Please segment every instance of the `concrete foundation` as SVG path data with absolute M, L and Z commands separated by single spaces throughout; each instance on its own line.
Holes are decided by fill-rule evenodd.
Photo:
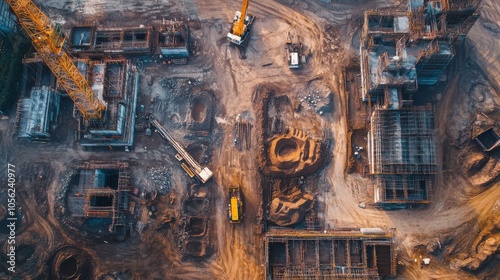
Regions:
M 396 247 L 392 240 L 392 235 L 379 229 L 353 229 L 351 230 L 325 231 L 321 232 L 307 231 L 291 231 L 279 230 L 271 231 L 266 235 L 264 252 L 265 256 L 265 271 L 266 279 L 367 279 L 379 279 L 396 275 Z

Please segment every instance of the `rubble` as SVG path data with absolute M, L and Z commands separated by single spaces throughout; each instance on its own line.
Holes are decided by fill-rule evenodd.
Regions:
M 148 178 L 150 182 L 149 186 L 146 188 L 150 189 L 152 188 L 156 190 L 157 190 L 160 195 L 164 195 L 172 189 L 171 180 L 172 172 L 168 167 L 164 166 L 154 166 L 149 169 L 148 174 Z

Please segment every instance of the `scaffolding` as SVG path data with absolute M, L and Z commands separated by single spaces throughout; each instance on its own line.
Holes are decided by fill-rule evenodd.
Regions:
M 160 53 L 163 58 L 176 64 L 186 64 L 188 59 L 190 55 L 189 44 L 189 30 L 188 26 L 184 23 L 179 21 L 173 20 L 166 20 L 164 19 L 157 35 L 157 40 L 156 44 L 159 48 Z
M 432 189 L 434 176 L 437 172 L 436 146 L 434 136 L 434 116 L 430 106 L 414 106 L 411 94 L 417 92 L 419 86 L 431 86 L 436 84 L 455 55 L 455 44 L 467 34 L 479 16 L 479 5 L 482 0 L 408 0 L 407 11 L 365 11 L 360 43 L 361 95 L 362 102 L 376 102 L 375 109 L 370 119 L 368 138 L 368 161 L 369 173 L 375 178 L 374 201 L 383 204 L 429 203 L 432 198 Z
M 116 232 L 117 230 L 125 228 L 130 204 L 129 195 L 131 190 L 129 185 L 130 177 L 130 172 L 128 162 L 104 161 L 89 161 L 77 167 L 80 171 L 80 181 L 76 191 L 73 196 L 68 196 L 68 204 L 72 214 L 75 217 L 106 219 L 110 219 L 110 223 L 109 228 L 110 232 Z M 105 176 L 116 176 L 115 182 L 110 182 Z
M 376 183 L 374 193 L 374 203 L 390 203 L 394 204 L 417 203 L 430 203 L 431 199 L 434 175 L 437 171 L 437 164 L 434 134 L 434 122 L 432 108 L 428 106 L 414 106 L 408 107 L 404 106 L 396 110 L 377 108 L 372 115 L 370 125 L 370 131 L 368 135 L 369 168 L 370 174 L 375 175 Z
M 373 112 L 370 125 L 369 141 L 370 155 L 369 159 L 370 167 L 370 173 L 375 175 L 382 174 L 436 174 L 437 168 L 434 134 L 434 125 L 433 112 L 429 106 L 416 106 L 414 107 L 406 107 L 396 110 L 377 109 Z
M 4 1 L 0 1 L 0 34 L 8 34 L 17 32 L 16 18 L 14 14 L 11 12 L 10 8 L 6 2 Z
M 125 89 L 126 71 L 126 61 L 121 59 L 119 60 L 106 60 L 104 66 L 104 84 L 103 97 L 109 102 L 113 100 L 122 99 L 124 94 Z
M 114 214 L 115 210 L 117 209 L 116 204 L 116 191 L 108 188 L 86 188 L 86 201 L 84 211 L 85 217 L 104 218 L 111 218 Z M 110 203 L 101 204 L 97 201 L 102 200 Z
M 361 35 L 360 54 L 362 89 L 361 93 L 363 101 L 375 101 L 383 96 L 384 86 L 395 86 L 404 88 L 410 91 L 415 91 L 418 85 L 433 85 L 438 82 L 441 75 L 454 56 L 454 46 L 457 40 L 467 34 L 479 16 L 478 8 L 481 0 L 409 0 L 407 12 L 393 11 L 366 11 Z
M 278 230 L 269 232 L 265 240 L 265 249 L 266 277 L 273 279 L 358 279 L 368 280 L 377 279 L 396 275 L 396 256 L 395 245 L 392 240 L 392 235 L 378 229 L 377 234 L 371 233 L 362 233 L 362 229 L 348 229 L 336 231 L 294 231 Z
M 42 86 L 40 87 L 33 87 L 31 91 L 30 98 L 26 98 L 21 101 L 17 109 L 16 124 L 18 131 L 18 137 L 34 140 L 44 140 L 49 139 L 53 130 L 53 127 L 57 120 L 59 113 L 60 94 L 52 87 Z
M 88 161 L 79 166 L 78 167 L 77 169 L 85 170 L 102 169 L 109 169 L 113 170 L 127 169 L 129 166 L 128 162 L 116 161 Z
M 93 90 L 107 102 L 107 106 L 104 121 L 97 124 L 78 118 L 78 125 L 77 138 L 82 146 L 87 147 L 110 147 L 110 149 L 117 147 L 130 147 L 133 145 L 137 105 L 139 90 L 139 73 L 135 71 L 129 61 L 122 58 L 108 58 L 97 61 L 78 61 L 77 65 L 80 71 L 86 74 L 87 79 Z
M 377 185 L 375 189 L 375 203 L 430 203 L 432 199 L 431 193 L 433 180 L 433 177 L 429 175 L 383 175 L 377 177 Z
M 439 37 L 451 37 L 455 39 L 459 36 L 466 35 L 472 27 L 479 16 L 478 8 L 481 0 L 419 0 L 421 1 L 410 0 L 408 6 L 408 16 L 411 20 L 411 31 L 415 38 L 424 37 L 431 39 Z

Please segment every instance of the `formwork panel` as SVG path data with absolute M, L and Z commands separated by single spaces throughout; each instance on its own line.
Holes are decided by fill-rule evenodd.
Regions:
M 335 240 L 334 243 L 335 261 L 335 265 L 338 266 L 346 266 L 347 264 L 347 258 L 346 254 L 347 250 L 347 241 L 345 240 Z
M 316 241 L 314 240 L 306 240 L 304 246 L 305 244 L 304 255 L 304 260 L 305 264 L 311 266 L 315 266 L 317 263 L 317 259 L 318 255 L 316 249 Z
M 363 266 L 363 251 L 362 242 L 359 240 L 350 240 L 350 261 L 352 266 Z
M 275 266 L 285 265 L 287 260 L 286 253 L 286 244 L 283 242 L 274 242 L 276 243 L 271 243 L 269 246 L 269 264 Z
M 373 144 L 371 147 L 372 151 L 372 157 L 370 160 L 372 174 L 435 174 L 437 171 L 436 153 L 435 148 L 433 114 L 432 110 L 418 107 L 412 107 L 411 109 L 395 110 L 377 110 L 372 114 L 371 123 L 370 138 Z
M 333 246 L 333 242 L 329 240 L 320 240 L 319 243 L 319 261 L 320 265 L 331 265 L 333 262 Z
M 290 258 L 290 264 L 297 265 L 299 265 L 303 263 L 303 242 L 299 240 L 292 240 L 288 241 L 289 254 Z
M 363 279 L 367 280 L 380 279 L 379 270 L 383 273 L 390 272 L 384 276 L 396 275 L 395 268 L 396 257 L 392 254 L 397 252 L 393 249 L 392 234 L 387 234 L 381 230 L 376 235 L 372 231 L 353 230 L 349 231 L 327 232 L 303 231 L 294 231 L 292 236 L 274 235 L 280 231 L 270 232 L 266 237 L 264 254 L 266 265 L 266 279 Z M 365 259 L 365 247 L 370 247 L 366 251 L 370 253 L 369 267 Z M 378 246 L 388 247 L 388 251 L 383 248 L 377 253 Z M 378 262 L 378 258 L 384 258 L 384 261 Z M 379 269 L 378 265 L 387 266 Z

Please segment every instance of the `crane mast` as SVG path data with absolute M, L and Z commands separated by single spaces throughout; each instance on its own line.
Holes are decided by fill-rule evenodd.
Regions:
M 95 119 L 101 119 L 105 108 L 104 104 L 99 100 L 87 81 L 77 68 L 71 59 L 63 48 L 65 37 L 60 25 L 54 23 L 30 0 L 6 0 L 16 15 L 21 25 L 31 39 L 33 45 L 40 56 L 51 70 L 61 85 L 66 91 L 83 117 L 88 120 Z

